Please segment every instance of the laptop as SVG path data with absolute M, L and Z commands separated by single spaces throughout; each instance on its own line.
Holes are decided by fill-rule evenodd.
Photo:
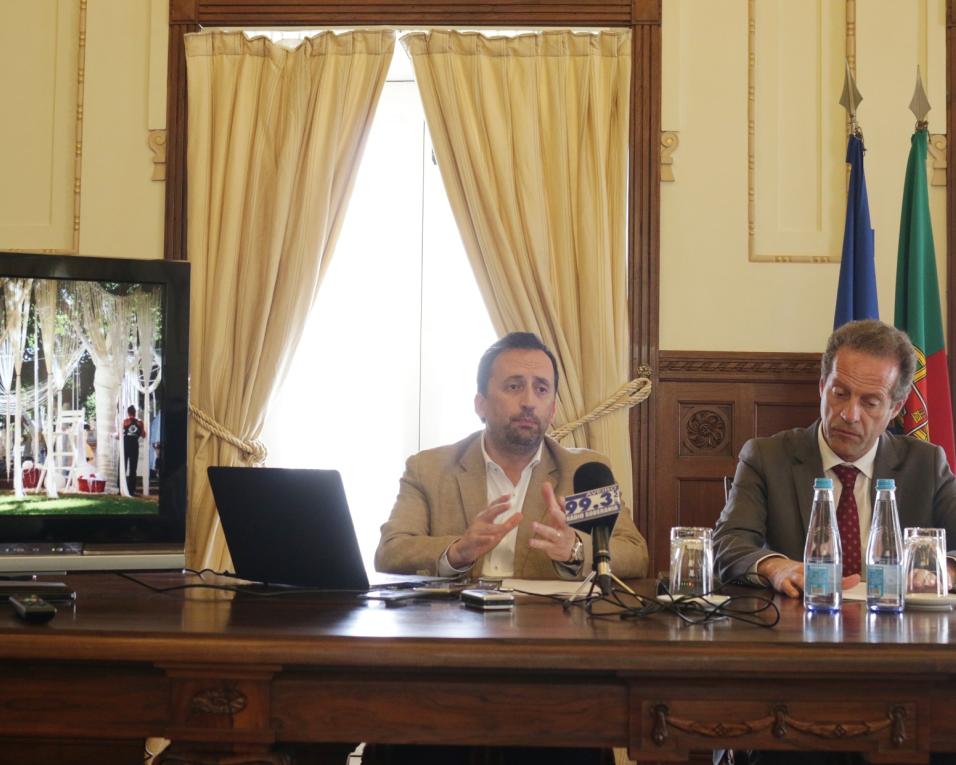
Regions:
M 208 476 L 237 577 L 266 584 L 289 585 L 327 590 L 366 591 L 369 587 L 369 581 L 360 551 L 339 471 L 333 470 L 237 467 L 208 467 Z

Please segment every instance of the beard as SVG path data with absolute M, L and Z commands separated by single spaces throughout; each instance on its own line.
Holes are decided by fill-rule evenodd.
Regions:
M 523 453 L 537 449 L 543 438 L 543 427 L 540 419 L 532 415 L 523 415 L 512 419 L 504 429 L 505 443 L 515 451 Z M 526 423 L 520 424 L 522 420 L 532 420 L 534 425 L 530 426 Z

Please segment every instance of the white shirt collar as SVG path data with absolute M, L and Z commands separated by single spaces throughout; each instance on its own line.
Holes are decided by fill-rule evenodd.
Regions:
M 830 470 L 835 466 L 845 464 L 854 465 L 863 474 L 872 481 L 873 478 L 874 466 L 876 453 L 879 445 L 879 438 L 869 451 L 855 461 L 848 462 L 835 453 L 826 441 L 821 423 L 817 429 L 818 443 L 824 471 Z

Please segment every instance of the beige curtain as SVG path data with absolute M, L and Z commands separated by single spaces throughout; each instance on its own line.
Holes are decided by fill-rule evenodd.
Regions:
M 559 424 L 583 416 L 629 380 L 629 347 L 626 284 L 626 205 L 627 135 L 629 115 L 630 33 L 622 30 L 590 34 L 555 31 L 493 39 L 480 34 L 437 31 L 405 35 L 401 41 L 412 57 L 437 160 L 464 244 L 497 332 L 532 330 L 559 354 L 562 376 L 556 420 Z M 631 496 L 631 466 L 627 411 L 618 411 L 575 433 L 576 442 L 606 453 L 626 498 Z
M 346 34 L 322 33 L 291 50 L 259 37 L 249 40 L 241 33 L 203 32 L 186 37 L 188 88 L 188 179 L 187 248 L 192 267 L 190 352 L 191 402 L 242 440 L 256 439 L 261 430 L 270 395 L 284 376 L 335 245 L 362 152 L 395 45 L 392 31 L 360 31 Z M 206 474 L 207 466 L 242 464 L 242 455 L 235 447 L 211 435 L 192 418 L 190 427 L 189 512 L 187 527 L 187 561 L 190 566 L 221 568 L 228 560 Z

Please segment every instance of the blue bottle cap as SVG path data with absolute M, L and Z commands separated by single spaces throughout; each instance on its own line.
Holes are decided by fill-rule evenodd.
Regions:
M 814 489 L 833 489 L 833 481 L 829 478 L 822 477 L 820 478 L 816 478 L 814 482 Z
M 895 490 L 895 479 L 877 479 L 876 484 L 876 490 Z

